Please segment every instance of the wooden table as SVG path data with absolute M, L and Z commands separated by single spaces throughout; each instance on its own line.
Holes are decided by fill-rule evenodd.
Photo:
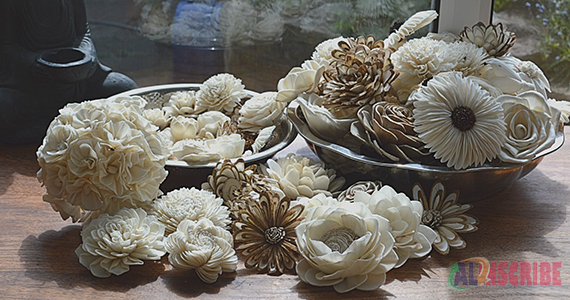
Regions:
M 74 251 L 81 242 L 79 225 L 62 220 L 42 198 L 44 191 L 36 179 L 37 165 L 35 155 L 36 145 L 0 147 L 0 299 L 62 299 L 66 297 L 73 299 L 111 298 L 116 299 L 223 298 L 229 299 L 252 298 L 268 299 L 272 298 L 331 299 L 358 298 L 380 299 L 397 297 L 402 299 L 489 298 L 519 297 L 532 299 L 539 298 L 570 298 L 570 226 L 568 220 L 568 207 L 570 203 L 570 146 L 568 142 L 562 148 L 546 157 L 536 169 L 492 198 L 477 202 L 470 213 L 480 219 L 479 231 L 462 235 L 469 245 L 464 250 L 453 250 L 446 257 L 434 252 L 425 259 L 411 259 L 403 267 L 390 271 L 385 285 L 373 292 L 354 291 L 340 296 L 330 287 L 318 288 L 302 283 L 295 275 L 268 276 L 246 269 L 240 264 L 236 273 L 223 274 L 215 284 L 208 285 L 200 281 L 194 273 L 174 270 L 165 258 L 158 262 L 146 262 L 144 266 L 136 266 L 122 276 L 105 279 L 95 278 L 79 263 Z M 449 267 L 459 261 L 474 257 L 483 257 L 492 262 L 519 262 L 562 264 L 559 269 L 561 285 L 535 286 L 507 286 L 478 287 L 462 290 L 453 289 L 448 283 Z M 309 153 L 302 140 L 298 139 L 284 151 Z M 567 129 L 566 140 L 570 140 L 570 134 Z

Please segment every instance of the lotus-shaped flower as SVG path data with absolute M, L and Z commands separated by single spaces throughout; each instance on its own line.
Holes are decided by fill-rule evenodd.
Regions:
M 145 118 L 149 120 L 149 121 L 160 129 L 163 129 L 169 126 L 171 117 L 168 112 L 159 108 L 153 108 L 155 109 L 150 109 L 144 110 L 143 114 Z
M 195 139 L 199 130 L 199 126 L 197 120 L 193 118 L 182 116 L 177 116 L 171 120 L 170 129 L 171 134 L 174 141 L 178 141 L 186 139 Z
M 170 96 L 169 101 L 164 104 L 163 109 L 165 113 L 174 117 L 181 115 L 189 117 L 193 117 L 204 110 L 196 110 L 196 91 L 179 91 L 174 93 Z
M 297 264 L 296 269 L 301 280 L 314 286 L 333 286 L 337 292 L 342 293 L 355 289 L 364 290 L 374 290 L 380 287 L 385 281 L 387 272 L 395 266 L 398 258 L 393 248 L 395 243 L 394 239 L 390 233 L 390 226 L 388 220 L 372 213 L 363 203 L 355 203 L 341 202 L 341 207 L 319 206 L 309 209 L 303 221 L 296 228 L 298 250 L 302 257 Z
M 479 47 L 483 48 L 490 56 L 499 57 L 505 55 L 513 46 L 516 40 L 516 34 L 505 30 L 502 23 L 485 25 L 484 23 L 480 22 L 470 28 L 466 27 L 460 34 L 461 39 L 472 43 Z
M 323 102 L 323 98 L 315 94 L 310 94 L 308 95 L 302 95 L 295 100 L 299 105 L 312 133 L 313 133 L 318 137 L 331 142 L 335 142 L 344 137 L 349 132 L 350 126 L 356 119 L 354 118 L 341 119 L 334 116 L 329 110 L 322 106 Z
M 354 197 L 357 192 L 365 192 L 369 194 L 372 194 L 377 191 L 382 187 L 382 183 L 379 181 L 358 181 L 350 186 L 346 189 L 341 192 L 338 197 L 337 196 L 338 201 L 345 201 L 354 202 Z

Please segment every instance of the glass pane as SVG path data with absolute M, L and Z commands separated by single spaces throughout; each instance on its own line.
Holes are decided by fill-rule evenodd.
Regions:
M 545 73 L 551 82 L 552 90 L 552 97 L 562 100 L 570 100 L 570 16 L 570 0 L 495 0 L 494 11 L 494 23 L 502 22 L 508 30 L 516 33 L 517 40 L 510 53 L 521 59 L 534 61 Z
M 201 82 L 216 73 L 229 72 L 242 79 L 248 89 L 259 91 L 276 90 L 277 83 L 292 67 L 297 66 L 310 57 L 316 45 L 324 40 L 338 36 L 353 36 L 373 34 L 378 40 L 388 35 L 391 25 L 396 21 L 403 21 L 417 11 L 430 9 L 431 0 L 402 1 L 392 0 L 338 0 L 334 1 L 314 0 L 204 0 L 200 1 L 160 0 L 85 0 L 92 34 L 101 62 L 133 78 L 139 86 L 178 82 Z

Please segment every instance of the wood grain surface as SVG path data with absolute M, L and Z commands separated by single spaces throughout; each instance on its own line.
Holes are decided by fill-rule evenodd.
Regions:
M 354 291 L 340 296 L 330 287 L 314 287 L 301 282 L 296 275 L 269 276 L 244 268 L 241 262 L 236 273 L 223 274 L 215 284 L 204 284 L 192 271 L 184 272 L 173 269 L 165 258 L 158 262 L 147 262 L 142 266 L 134 266 L 126 274 L 105 279 L 95 278 L 79 263 L 74 251 L 81 242 L 80 225 L 61 220 L 48 203 L 41 201 L 44 190 L 35 177 L 38 168 L 35 156 L 37 145 L 0 147 L 0 299 L 170 299 L 186 298 L 225 299 L 296 299 L 393 299 L 439 299 L 524 298 L 570 299 L 570 227 L 568 221 L 568 209 L 570 197 L 570 146 L 568 141 L 562 148 L 546 157 L 536 169 L 495 196 L 476 203 L 470 214 L 477 216 L 481 222 L 477 233 L 461 234 L 467 242 L 467 248 L 462 250 L 453 249 L 449 255 L 443 256 L 434 251 L 426 259 L 411 259 L 402 267 L 389 272 L 387 282 L 378 290 L 371 292 Z M 448 283 L 449 267 L 459 261 L 474 257 L 484 257 L 491 262 L 560 262 L 561 285 L 535 286 L 507 286 L 478 287 L 462 290 L 453 289 Z M 300 138 L 282 152 L 311 153 Z M 566 140 L 570 137 L 567 129 Z

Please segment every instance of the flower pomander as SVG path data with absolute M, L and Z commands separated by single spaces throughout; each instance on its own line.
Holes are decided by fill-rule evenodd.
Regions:
M 485 25 L 484 23 L 480 22 L 470 27 L 465 27 L 460 36 L 463 41 L 472 43 L 479 47 L 483 48 L 491 56 L 496 57 L 505 56 L 513 46 L 516 40 L 516 36 L 515 33 L 505 30 L 502 23 Z
M 211 77 L 205 81 L 196 94 L 196 111 L 218 111 L 226 113 L 232 113 L 234 109 L 238 106 L 242 98 L 246 97 L 245 87 L 239 79 L 230 74 L 222 73 Z
M 422 203 L 418 201 L 411 201 L 404 193 L 397 193 L 392 187 L 385 185 L 379 190 L 371 194 L 361 191 L 356 192 L 354 196 L 354 202 L 360 202 L 366 204 L 373 214 L 379 215 L 389 220 L 390 224 L 390 231 L 395 240 L 395 250 L 398 255 L 398 262 L 395 267 L 400 267 L 410 258 L 420 258 L 430 253 L 432 249 L 432 244 L 436 238 L 436 234 L 430 227 L 421 224 L 423 213 Z
M 290 153 L 285 157 L 281 157 L 276 160 L 271 159 L 267 160 L 266 165 L 260 165 L 260 169 L 265 176 L 277 180 L 281 188 L 289 198 L 293 200 L 301 196 L 311 197 L 319 193 L 323 193 L 329 196 L 333 193 L 341 189 L 345 182 L 344 177 L 337 177 L 335 169 L 325 169 L 324 163 L 320 162 L 315 162 L 309 158 Z
M 258 198 L 249 198 L 243 199 L 242 207 L 236 214 L 236 219 L 233 224 L 234 239 L 238 253 L 245 257 L 245 268 L 254 268 L 261 272 L 267 273 L 271 275 L 279 275 L 288 271 L 293 271 L 298 257 L 296 242 L 295 228 L 300 222 L 299 217 L 303 210 L 303 205 L 292 206 L 289 199 L 269 190 L 260 191 Z
M 461 249 L 465 248 L 467 244 L 457 233 L 467 233 L 474 232 L 478 229 L 476 225 L 480 222 L 474 217 L 464 213 L 472 208 L 473 204 L 463 204 L 457 203 L 460 192 L 456 191 L 446 195 L 445 189 L 442 183 L 438 181 L 432 187 L 429 196 L 426 195 L 421 185 L 416 183 L 412 188 L 412 197 L 421 201 L 423 208 L 422 224 L 434 229 L 437 235 L 432 247 L 442 255 L 448 255 L 450 248 Z
M 37 150 L 37 159 L 41 168 L 37 175 L 38 179 L 46 188 L 47 193 L 43 197 L 44 201 L 49 202 L 54 210 L 60 213 L 63 219 L 71 217 L 74 222 L 81 220 L 91 212 L 108 213 L 114 214 L 124 207 L 134 208 L 147 206 L 161 194 L 159 187 L 168 174 L 164 168 L 167 159 L 168 151 L 162 136 L 157 134 L 157 128 L 141 115 L 146 102 L 138 96 L 95 100 L 68 104 L 52 122 L 47 130 L 43 143 Z
M 90 270 L 94 276 L 104 278 L 114 275 L 120 275 L 128 271 L 131 265 L 144 265 L 143 260 L 159 260 L 166 253 L 163 241 L 165 226 L 157 220 L 155 216 L 149 215 L 142 209 L 123 208 L 114 215 L 102 214 L 84 225 L 81 235 L 82 243 L 75 251 L 81 264 Z
M 506 137 L 506 127 L 503 110 L 499 102 L 477 84 L 457 72 L 447 72 L 433 77 L 426 86 L 411 95 L 414 107 L 414 129 L 435 157 L 450 168 L 463 169 L 473 165 L 478 166 L 498 155 Z
M 387 272 L 397 264 L 398 257 L 394 249 L 395 240 L 390 233 L 390 225 L 388 220 L 380 216 L 372 214 L 365 204 L 359 203 L 340 202 L 337 206 L 317 206 L 309 209 L 304 219 L 296 228 L 298 250 L 302 256 L 296 266 L 296 270 L 301 280 L 306 283 L 317 286 L 333 286 L 336 292 L 343 293 L 356 289 L 368 291 L 378 289 L 385 281 Z
M 215 283 L 222 272 L 234 272 L 237 268 L 237 257 L 233 248 L 233 241 L 232 234 L 227 230 L 214 224 L 210 219 L 203 218 L 197 221 L 189 220 L 185 220 L 180 223 L 176 231 L 167 237 L 165 241 L 165 246 L 166 250 L 169 254 L 168 259 L 171 265 L 175 268 L 181 270 L 189 270 L 194 269 L 199 278 L 206 283 Z
M 196 221 L 202 218 L 210 219 L 216 226 L 225 227 L 230 224 L 228 207 L 222 205 L 224 201 L 211 192 L 206 190 L 200 190 L 193 187 L 189 189 L 184 187 L 169 192 L 158 199 L 152 204 L 151 214 L 156 216 L 166 227 L 165 234 L 167 236 L 174 232 L 180 223 L 185 219 Z

